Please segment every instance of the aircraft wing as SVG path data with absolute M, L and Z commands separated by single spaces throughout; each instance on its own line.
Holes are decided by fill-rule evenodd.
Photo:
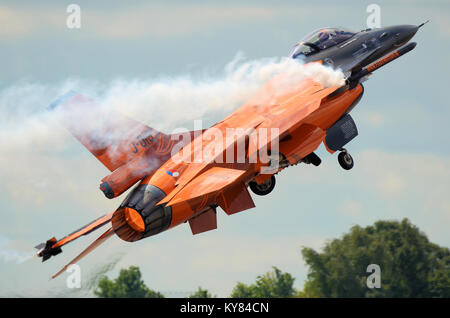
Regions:
M 278 128 L 281 134 L 293 126 L 300 125 L 302 120 L 319 108 L 322 99 L 326 97 L 338 89 L 340 86 L 334 86 L 326 87 L 310 78 L 306 78 L 287 89 L 285 94 L 281 94 L 277 93 L 277 88 L 280 84 L 269 82 L 263 89 L 261 93 L 257 95 L 247 103 L 259 105 L 257 107 L 253 107 L 252 111 L 257 111 L 259 115 L 265 118 L 263 122 L 257 127 Z M 274 78 L 275 82 L 283 81 L 282 79 Z
M 158 131 L 124 115 L 116 111 L 109 107 L 105 107 L 86 97 L 73 91 L 70 91 L 59 98 L 50 105 L 50 109 L 54 110 L 62 123 L 69 131 L 73 135 L 107 168 L 112 171 L 135 158 L 150 153 L 160 155 L 168 155 L 174 143 L 169 136 Z
M 256 129 L 256 133 L 259 134 L 261 128 L 267 128 L 267 138 L 258 138 L 258 143 L 248 155 L 253 156 L 257 154 L 260 150 L 271 149 L 270 144 L 278 139 L 278 141 L 290 131 L 301 126 L 309 116 L 320 107 L 322 100 L 337 90 L 341 86 L 334 86 L 326 87 L 311 78 L 306 78 L 296 83 L 292 83 L 290 87 L 286 89 L 279 90 L 280 85 L 286 80 L 282 77 L 277 77 L 267 83 L 263 89 L 250 100 L 246 104 L 249 109 L 242 108 L 243 117 L 236 120 L 232 125 L 239 127 L 239 121 L 243 121 L 246 116 L 256 116 L 251 113 L 253 113 L 263 119 Z M 276 128 L 275 132 L 271 128 Z
M 213 167 L 195 178 L 178 192 L 168 201 L 167 206 L 170 206 L 181 202 L 190 200 L 204 196 L 213 194 L 221 190 L 235 182 L 241 176 L 247 171 L 244 170 L 232 169 L 220 167 Z
M 37 256 L 42 257 L 43 262 L 47 260 L 52 256 L 54 256 L 62 252 L 61 248 L 65 245 L 73 241 L 82 236 L 88 235 L 95 230 L 103 226 L 110 221 L 114 212 L 114 211 L 100 217 L 86 225 L 71 233 L 59 240 L 54 237 L 48 240 L 44 243 L 39 244 L 34 248 L 38 249 Z
M 227 123 L 228 127 L 239 127 L 249 132 L 261 128 L 278 128 L 278 134 L 270 134 L 266 144 L 259 143 L 255 151 L 260 149 L 290 129 L 295 126 L 301 125 L 303 119 L 319 108 L 323 98 L 334 92 L 338 88 L 337 86 L 325 87 L 319 83 L 309 78 L 307 78 L 291 87 L 291 93 L 287 92 L 280 94 L 276 92 L 277 86 L 273 81 L 269 81 L 262 90 L 257 94 L 240 109 L 222 121 Z M 201 174 L 213 160 L 206 162 L 196 162 L 186 163 L 187 166 L 179 177 L 176 184 L 176 188 L 163 199 L 158 204 L 172 204 L 193 198 L 204 193 L 198 189 L 202 187 L 188 187 L 194 191 L 182 191 L 191 184 L 197 184 L 197 178 L 204 179 L 208 174 L 210 177 L 215 170 L 210 169 L 208 173 L 203 176 Z M 224 151 L 231 144 L 224 143 L 222 150 Z M 283 80 L 276 77 L 275 81 Z
M 207 202 L 210 198 L 214 198 L 215 202 L 229 215 L 255 207 L 254 203 L 248 191 L 247 187 L 240 179 L 248 170 L 235 169 L 222 167 L 212 167 L 199 175 L 179 191 L 176 191 L 167 202 L 167 206 L 171 206 L 183 202 L 195 201 L 200 202 Z M 217 227 L 215 215 L 210 207 L 206 212 L 189 220 L 193 234 L 199 233 Z

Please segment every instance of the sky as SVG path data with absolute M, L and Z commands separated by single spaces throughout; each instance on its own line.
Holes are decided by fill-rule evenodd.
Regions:
M 450 45 L 450 3 L 443 1 L 398 0 L 394 1 L 243 1 L 52 1 L 3 1 L 0 5 L 0 124 L 0 271 L 0 296 L 15 297 L 90 296 L 95 279 L 102 273 L 114 278 L 119 268 L 138 265 L 148 286 L 170 297 L 187 295 L 200 286 L 219 296 L 228 296 L 237 281 L 248 283 L 275 266 L 295 276 L 295 288 L 302 288 L 309 270 L 301 256 L 301 246 L 308 246 L 320 250 L 326 242 L 347 232 L 354 225 L 368 226 L 377 220 L 400 220 L 407 217 L 427 235 L 431 241 L 443 246 L 450 246 L 448 226 L 450 219 L 450 157 L 447 121 L 450 116 L 447 94 L 450 63 L 448 56 Z M 418 24 L 431 19 L 413 38 L 418 44 L 415 50 L 376 72 L 365 84 L 364 98 L 352 112 L 360 134 L 347 146 L 355 161 L 355 167 L 349 171 L 341 170 L 336 158 L 320 147 L 317 152 L 322 159 L 321 166 L 299 165 L 284 170 L 277 177 L 277 186 L 269 196 L 253 196 L 256 208 L 231 216 L 218 212 L 218 230 L 193 236 L 188 226 L 183 225 L 150 238 L 131 244 L 114 237 L 80 262 L 82 277 L 82 289 L 67 289 L 65 274 L 53 281 L 49 278 L 101 233 L 93 233 L 66 246 L 61 255 L 43 264 L 36 258 L 30 258 L 34 246 L 53 236 L 61 237 L 100 216 L 117 208 L 123 197 L 107 200 L 98 189 L 99 181 L 110 173 L 65 130 L 46 116 L 45 109 L 58 95 L 72 88 L 102 101 L 126 105 L 149 105 L 139 119 L 151 126 L 169 130 L 181 125 L 190 128 L 195 118 L 210 124 L 226 115 L 235 106 L 230 92 L 239 92 L 227 76 L 227 65 L 238 57 L 250 62 L 285 57 L 297 41 L 312 30 L 326 26 L 343 26 L 357 31 L 366 28 L 367 5 L 377 3 L 381 10 L 381 25 Z M 77 3 L 81 9 L 81 29 L 67 29 L 67 5 Z

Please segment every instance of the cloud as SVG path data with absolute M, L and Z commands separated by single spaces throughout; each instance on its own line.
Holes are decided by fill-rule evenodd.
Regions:
M 385 175 L 379 180 L 378 185 L 379 190 L 385 195 L 388 196 L 397 196 L 401 194 L 404 194 L 404 192 L 406 188 L 406 184 L 404 178 L 398 174 L 393 172 L 390 173 Z
M 59 26 L 65 27 L 65 12 L 59 12 L 49 8 L 45 9 L 30 8 L 30 9 L 8 7 L 3 4 L 0 8 L 0 22 L 2 26 L 0 29 L 0 36 L 16 38 L 31 36 L 37 32 L 47 32 Z
M 225 25 L 253 20 L 265 20 L 274 16 L 274 11 L 269 8 L 258 6 L 235 5 L 227 6 L 217 6 L 211 5 L 207 6 L 194 4 L 181 4 L 174 7 L 155 4 L 147 5 L 134 5 L 117 9 L 110 8 L 92 9 L 81 5 L 81 30 L 88 29 L 90 33 L 102 38 L 113 39 L 132 39 L 146 37 L 162 38 L 190 34 L 198 32 L 207 33 L 215 28 Z M 27 8 L 2 5 L 0 9 L 0 23 L 9 27 L 0 29 L 0 35 L 15 37 L 29 37 L 41 32 L 67 32 L 66 20 L 69 15 L 63 6 L 43 6 Z
M 361 216 L 364 210 L 364 208 L 362 204 L 356 201 L 351 200 L 347 200 L 339 209 L 339 210 L 343 215 L 352 217 L 356 217 Z
M 406 195 L 410 196 L 414 193 L 421 197 L 429 195 L 435 196 L 439 192 L 444 193 L 446 188 L 450 187 L 450 158 L 433 154 L 411 153 L 388 153 L 377 150 L 367 150 L 358 155 L 356 164 L 360 164 L 359 170 L 364 174 L 359 179 L 360 181 L 368 177 L 370 181 L 364 185 L 377 191 L 383 196 L 392 196 L 397 197 Z M 440 200 L 445 199 L 443 195 Z
M 321 12 L 319 22 L 334 18 L 338 14 L 345 16 L 349 14 L 347 9 L 343 6 L 329 3 L 325 9 L 322 5 L 306 3 L 299 5 L 288 4 L 280 5 L 247 4 L 241 3 L 224 4 L 218 3 L 211 3 L 207 5 L 196 3 L 180 3 L 174 6 L 161 3 L 130 4 L 126 6 L 96 6 L 81 4 L 81 29 L 67 29 L 66 20 L 69 16 L 64 5 L 17 6 L 13 5 L 7 5 L 0 6 L 0 22 L 10 27 L 0 29 L 0 35 L 13 38 L 25 38 L 43 34 L 47 35 L 56 33 L 75 32 L 80 33 L 82 37 L 89 36 L 110 40 L 142 39 L 147 38 L 161 39 L 172 38 L 195 34 L 214 34 L 214 30 L 224 27 L 228 28 L 237 26 L 244 27 L 251 25 L 272 23 L 280 19 L 300 19 L 304 22 L 313 20 L 315 13 Z
M 293 171 L 302 184 L 307 184 L 328 199 L 330 204 L 339 208 L 341 218 L 336 217 L 330 212 L 327 216 L 340 221 L 345 217 L 345 223 L 351 222 L 357 224 L 369 224 L 379 219 L 397 219 L 408 218 L 428 234 L 432 241 L 445 245 L 450 245 L 450 237 L 446 229 L 450 218 L 449 208 L 450 198 L 447 194 L 450 187 L 450 160 L 449 156 L 428 153 L 412 152 L 387 152 L 382 150 L 369 149 L 356 153 L 351 153 L 356 163 L 351 171 L 343 171 L 336 162 L 336 158 L 327 158 L 328 154 L 322 150 L 324 163 L 316 169 L 306 169 Z M 342 213 L 344 208 L 351 206 L 357 211 L 357 202 L 363 205 L 362 214 Z
M 88 25 L 100 36 L 113 39 L 151 37 L 161 38 L 177 36 L 196 33 L 208 33 L 213 29 L 221 26 L 253 20 L 266 20 L 274 15 L 274 12 L 268 8 L 257 6 L 236 5 L 226 6 L 216 6 L 190 5 L 182 4 L 174 7 L 163 6 L 159 5 L 149 5 L 141 7 L 135 7 L 119 11 L 111 12 L 91 12 L 87 14 L 91 20 Z
M 361 112 L 360 119 L 361 117 L 362 123 L 366 123 L 375 128 L 379 128 L 385 125 L 387 121 L 387 119 L 382 113 L 376 112 L 372 112 L 368 111 L 370 112 Z

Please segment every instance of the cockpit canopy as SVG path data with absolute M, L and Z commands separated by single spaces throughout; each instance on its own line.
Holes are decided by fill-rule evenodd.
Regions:
M 347 40 L 356 34 L 353 32 L 343 28 L 323 28 L 318 30 L 314 31 L 307 35 L 296 45 L 294 49 L 290 55 L 291 58 L 296 58 L 302 55 L 308 56 L 326 49 L 341 43 Z

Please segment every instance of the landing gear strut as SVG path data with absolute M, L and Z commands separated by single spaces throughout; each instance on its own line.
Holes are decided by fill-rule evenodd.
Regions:
M 249 182 L 249 186 L 253 193 L 254 193 L 261 196 L 269 194 L 274 188 L 275 186 L 275 176 L 272 175 L 270 179 L 267 180 L 261 184 L 258 184 L 254 181 Z
M 341 167 L 346 170 L 349 170 L 353 168 L 354 164 L 353 158 L 351 156 L 345 148 L 342 148 L 341 151 L 338 156 L 338 161 Z

